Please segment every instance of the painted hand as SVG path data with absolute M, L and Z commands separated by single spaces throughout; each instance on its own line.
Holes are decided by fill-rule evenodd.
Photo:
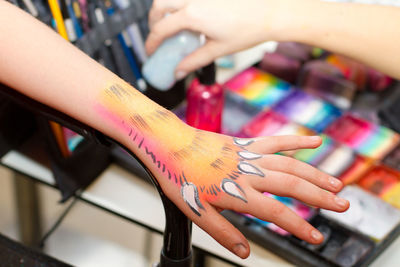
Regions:
M 263 220 L 272 222 L 298 237 L 311 243 L 321 243 L 323 238 L 317 230 L 282 203 L 261 193 L 268 192 L 281 196 L 293 197 L 310 205 L 336 211 L 345 211 L 350 204 L 345 200 L 338 198 L 331 192 L 338 192 L 343 186 L 340 181 L 306 164 L 291 158 L 274 154 L 280 151 L 319 147 L 322 140 L 318 137 L 285 136 L 250 139 L 240 139 L 195 129 L 184 124 L 171 113 L 155 105 L 138 107 L 145 112 L 137 113 L 136 108 L 128 108 L 136 93 L 123 86 L 113 85 L 106 90 L 97 109 L 103 117 L 114 122 L 117 130 L 122 131 L 126 138 L 125 144 L 143 161 L 156 177 L 164 192 L 187 216 L 224 246 L 242 258 L 248 257 L 249 245 L 244 236 L 217 212 L 222 209 L 228 209 L 252 215 Z
M 155 170 L 162 181 L 168 181 L 168 184 L 163 183 L 165 192 L 185 213 L 191 219 L 224 246 L 242 258 L 247 257 L 249 252 L 249 246 L 243 235 L 219 214 L 219 210 L 227 209 L 249 214 L 266 221 L 272 222 L 302 239 L 314 244 L 322 242 L 322 235 L 313 227 L 282 203 L 266 196 L 261 193 L 268 192 L 281 196 L 293 197 L 310 205 L 336 211 L 345 211 L 349 205 L 347 201 L 336 197 L 332 192 L 338 192 L 342 187 L 342 182 L 306 164 L 291 158 L 273 154 L 280 151 L 316 147 L 321 143 L 320 137 L 306 137 L 292 136 L 270 137 L 251 139 L 238 139 L 227 136 L 196 130 L 195 133 L 192 144 L 179 151 L 171 152 L 167 175 L 159 168 Z

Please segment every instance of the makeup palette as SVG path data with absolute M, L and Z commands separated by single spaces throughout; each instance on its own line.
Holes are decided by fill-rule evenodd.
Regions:
M 300 90 L 294 90 L 282 100 L 273 107 L 273 110 L 285 116 L 291 120 L 295 122 L 305 126 L 317 132 L 321 132 L 327 127 L 343 113 L 336 107 L 316 97 L 306 93 Z
M 324 258 L 331 262 L 336 266 L 348 267 L 355 266 L 364 260 L 368 254 L 374 249 L 374 244 L 371 240 L 364 236 L 345 229 L 339 225 L 319 215 L 313 218 L 310 223 L 320 231 L 324 235 L 324 240 L 321 244 L 315 245 L 309 244 L 303 241 L 300 244 L 319 256 Z
M 388 128 L 374 124 L 348 113 L 338 119 L 325 130 L 325 133 L 337 141 L 347 145 L 358 153 L 362 155 L 376 159 L 381 159 L 393 149 L 394 149 L 399 142 L 399 134 Z
M 347 80 L 351 81 L 356 84 L 357 89 L 362 90 L 366 89 L 368 78 L 368 68 L 364 65 L 358 62 L 346 57 L 340 55 L 334 54 L 330 54 L 325 60 L 339 69 Z
M 223 111 L 222 126 L 222 133 L 227 134 L 238 137 L 244 137 L 240 132 L 241 128 L 247 123 L 253 119 L 262 109 L 260 107 L 254 106 L 250 104 L 238 94 L 226 90 L 225 95 L 225 102 Z
M 250 138 L 251 137 L 268 136 L 291 135 L 314 135 L 315 132 L 301 125 L 289 120 L 287 117 L 270 109 L 261 112 L 243 127 L 241 131 L 242 136 Z
M 291 85 L 270 74 L 264 72 L 254 67 L 250 67 L 234 77 L 228 81 L 224 84 L 224 88 L 233 92 L 239 95 L 251 104 L 255 106 L 264 108 L 269 107 L 276 103 L 285 97 L 291 90 Z
M 384 166 L 380 165 L 373 168 L 365 175 L 358 181 L 358 185 L 368 191 L 380 197 L 382 197 L 396 185 L 400 182 L 400 173 Z
M 354 154 L 353 160 L 349 163 L 349 167 L 340 174 L 336 176 L 345 184 L 345 185 L 354 183 L 358 181 L 373 165 L 375 161 L 373 159 L 359 155 L 360 154 Z
M 347 227 L 357 232 L 359 232 L 370 237 L 378 242 L 386 237 L 400 222 L 400 211 L 376 196 L 368 192 L 357 186 L 348 185 L 337 195 L 350 201 L 350 207 L 346 212 L 340 213 L 325 210 L 321 210 L 321 214 L 330 219 L 334 220 Z
M 390 168 L 383 165 L 376 165 L 358 181 L 358 185 L 364 189 L 374 194 L 396 207 L 400 209 L 400 172 L 396 170 Z
M 277 44 L 276 52 L 286 56 L 290 58 L 295 59 L 303 63 L 311 59 L 312 55 L 313 48 L 310 46 L 305 44 L 294 42 L 281 42 Z
M 283 54 L 275 52 L 273 53 L 265 53 L 264 56 L 259 65 L 260 69 L 264 71 L 272 74 L 279 78 L 291 83 L 294 84 L 300 71 L 302 63 L 299 60 L 291 58 Z
M 388 88 L 394 81 L 392 78 L 384 74 L 383 73 L 369 67 L 368 72 L 368 89 L 375 92 L 379 92 L 384 90 Z
M 343 145 L 338 144 L 334 146 L 333 150 L 329 152 L 325 158 L 321 162 L 320 161 L 316 167 L 322 171 L 336 177 L 340 177 L 345 172 L 349 170 L 349 168 L 353 167 L 357 156 L 351 149 Z
M 240 215 L 246 231 L 254 231 L 255 240 L 265 239 L 259 244 L 277 245 L 285 257 L 289 254 L 296 255 L 293 262 L 301 262 L 308 266 L 362 266 L 372 258 L 379 254 L 374 251 L 395 234 L 400 226 L 400 172 L 395 169 L 400 167 L 400 136 L 391 129 L 366 120 L 353 113 L 342 111 L 349 107 L 356 89 L 355 83 L 365 89 L 362 68 L 346 59 L 332 57 L 327 61 L 311 62 L 302 74 L 302 84 L 305 88 L 297 88 L 282 80 L 255 67 L 251 67 L 240 73 L 224 84 L 225 94 L 225 103 L 223 114 L 222 132 L 234 136 L 249 138 L 264 136 L 298 135 L 303 136 L 319 135 L 323 142 L 318 148 L 278 152 L 312 165 L 322 171 L 340 179 L 347 186 L 337 195 L 350 201 L 350 209 L 344 213 L 315 209 L 292 198 L 276 196 L 265 192 L 266 197 L 270 197 L 280 201 L 321 231 L 325 238 L 322 244 L 312 245 L 298 239 L 273 223 L 263 221 L 250 215 Z M 273 54 L 265 68 L 271 72 L 278 70 L 281 63 L 280 59 Z M 393 168 L 379 164 L 382 160 Z
M 315 60 L 306 63 L 301 70 L 297 85 L 305 91 L 317 96 L 329 102 L 342 109 L 346 109 L 350 108 L 353 99 L 356 91 L 356 85 L 352 82 L 346 79 L 340 70 L 334 66 L 322 60 Z
M 400 170 L 400 146 L 398 146 L 390 152 L 383 160 L 383 164 L 384 164 L 394 169 Z

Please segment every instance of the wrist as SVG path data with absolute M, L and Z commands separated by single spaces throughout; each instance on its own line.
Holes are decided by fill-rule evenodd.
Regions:
M 195 131 L 183 122 L 173 113 L 169 111 L 152 101 L 128 84 L 119 79 L 108 84 L 100 93 L 97 103 L 94 108 L 103 124 L 101 130 L 111 137 L 117 140 L 141 158 L 146 157 L 146 153 L 150 149 L 165 154 L 170 150 L 179 151 L 180 147 L 190 141 Z

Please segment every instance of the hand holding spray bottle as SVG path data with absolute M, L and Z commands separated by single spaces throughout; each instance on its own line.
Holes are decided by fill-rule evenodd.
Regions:
M 185 30 L 165 40 L 149 59 L 145 63 L 142 69 L 142 74 L 149 84 L 160 91 L 167 91 L 176 83 L 175 70 L 180 61 L 185 57 L 200 47 L 200 34 Z

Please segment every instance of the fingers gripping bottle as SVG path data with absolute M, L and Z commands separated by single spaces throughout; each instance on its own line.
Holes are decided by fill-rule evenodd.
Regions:
M 176 83 L 175 70 L 180 61 L 195 50 L 200 47 L 200 34 L 185 30 L 165 40 L 149 59 L 145 63 L 142 69 L 142 74 L 150 85 L 159 90 L 167 91 Z

